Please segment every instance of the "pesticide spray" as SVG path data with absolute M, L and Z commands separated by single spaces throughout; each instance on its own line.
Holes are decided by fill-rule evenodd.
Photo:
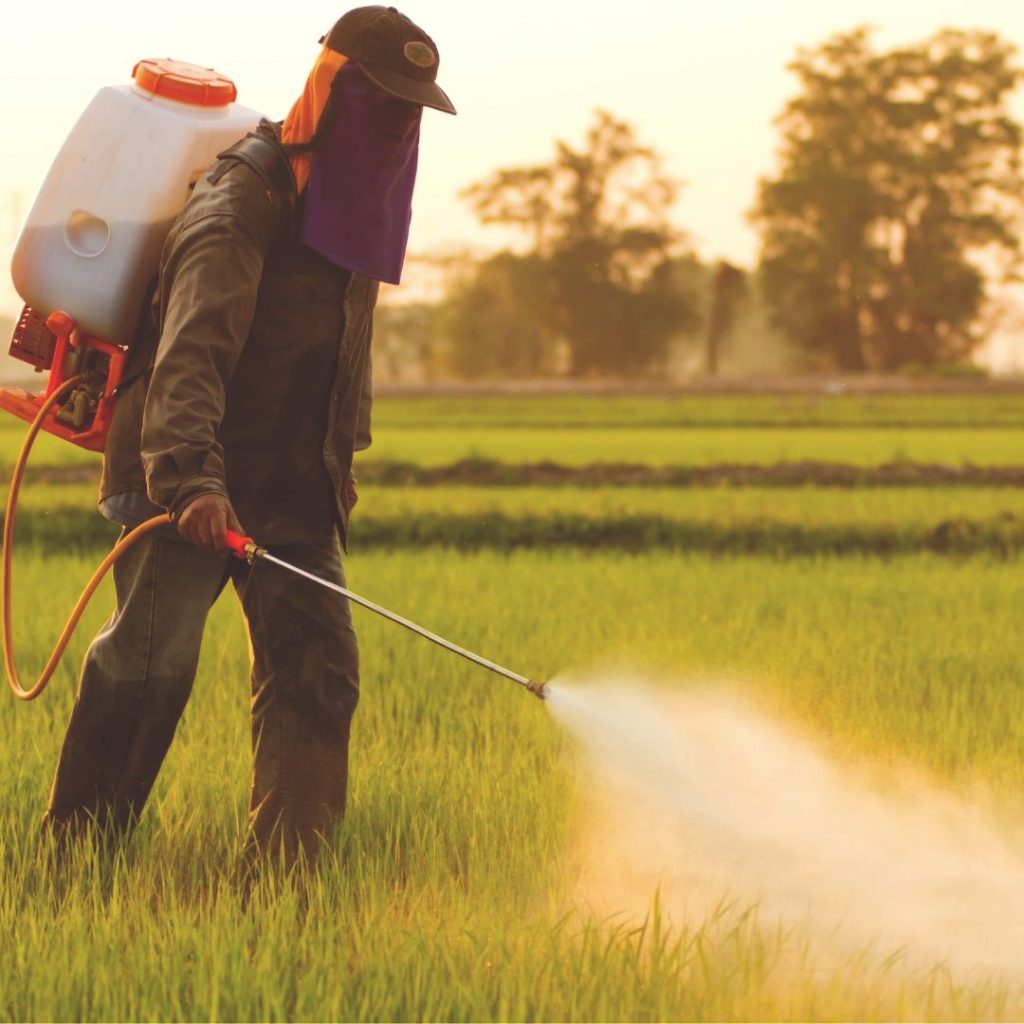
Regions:
M 599 919 L 628 912 L 642 919 L 657 890 L 663 912 L 678 923 L 697 924 L 725 902 L 758 906 L 759 919 L 809 927 L 819 942 L 848 954 L 870 949 L 882 957 L 897 955 L 906 966 L 926 968 L 942 962 L 959 975 L 980 972 L 1024 979 L 1024 847 L 986 814 L 918 782 L 882 785 L 865 770 L 838 766 L 804 737 L 740 700 L 708 686 L 663 686 L 619 676 L 611 678 L 557 679 L 547 686 L 547 707 L 579 744 L 591 791 L 601 793 L 591 809 L 580 898 Z

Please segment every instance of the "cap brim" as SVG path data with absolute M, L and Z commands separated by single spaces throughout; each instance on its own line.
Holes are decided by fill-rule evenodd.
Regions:
M 456 109 L 446 94 L 436 83 L 419 80 L 400 75 L 390 70 L 355 60 L 358 67 L 377 85 L 385 91 L 401 99 L 455 115 Z

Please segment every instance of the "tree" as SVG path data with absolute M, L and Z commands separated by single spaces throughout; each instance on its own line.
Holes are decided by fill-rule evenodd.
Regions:
M 483 222 L 511 226 L 525 233 L 531 247 L 526 255 L 533 270 L 516 278 L 520 308 L 534 310 L 545 345 L 560 337 L 569 350 L 569 372 L 575 375 L 636 373 L 658 365 L 675 333 L 692 329 L 697 315 L 689 300 L 672 288 L 671 258 L 683 237 L 668 224 L 668 213 L 677 192 L 676 183 L 662 174 L 658 154 L 637 141 L 632 126 L 598 110 L 580 151 L 559 140 L 551 164 L 498 170 L 488 179 L 470 186 L 463 193 Z M 542 267 L 543 286 L 532 274 Z
M 989 275 L 1011 276 L 1020 263 L 1019 220 L 1022 209 L 1021 128 L 1007 113 L 1006 102 L 1021 74 L 1012 63 L 1013 48 L 991 33 L 943 30 L 919 46 L 878 54 L 872 50 L 867 28 L 832 37 L 816 50 L 801 50 L 791 67 L 801 82 L 800 94 L 788 103 L 778 121 L 782 133 L 781 170 L 776 178 L 762 181 L 752 218 L 762 234 L 761 269 L 775 323 L 819 361 L 846 370 L 895 370 L 912 363 L 924 366 L 965 359 L 982 340 L 980 323 Z
M 543 303 L 546 286 L 546 269 L 542 261 L 534 257 L 502 252 L 478 264 L 470 276 L 453 284 L 442 306 L 440 317 L 441 331 L 447 342 L 449 368 L 461 377 L 476 378 L 485 377 L 522 378 L 550 374 L 555 368 L 556 343 L 538 310 Z

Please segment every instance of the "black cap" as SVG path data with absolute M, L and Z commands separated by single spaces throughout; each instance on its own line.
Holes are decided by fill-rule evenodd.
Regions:
M 435 82 L 440 57 L 433 40 L 407 17 L 393 7 L 367 6 L 354 9 L 342 16 L 320 42 L 351 60 L 381 89 L 404 100 L 454 114 L 455 109 L 447 95 Z

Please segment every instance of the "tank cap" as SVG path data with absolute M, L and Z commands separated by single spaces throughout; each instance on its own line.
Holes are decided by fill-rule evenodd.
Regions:
M 162 59 L 145 59 L 138 62 L 133 69 L 133 81 L 141 88 L 155 95 L 183 103 L 205 107 L 225 107 L 236 99 L 237 91 L 233 82 L 214 70 L 166 58 Z

